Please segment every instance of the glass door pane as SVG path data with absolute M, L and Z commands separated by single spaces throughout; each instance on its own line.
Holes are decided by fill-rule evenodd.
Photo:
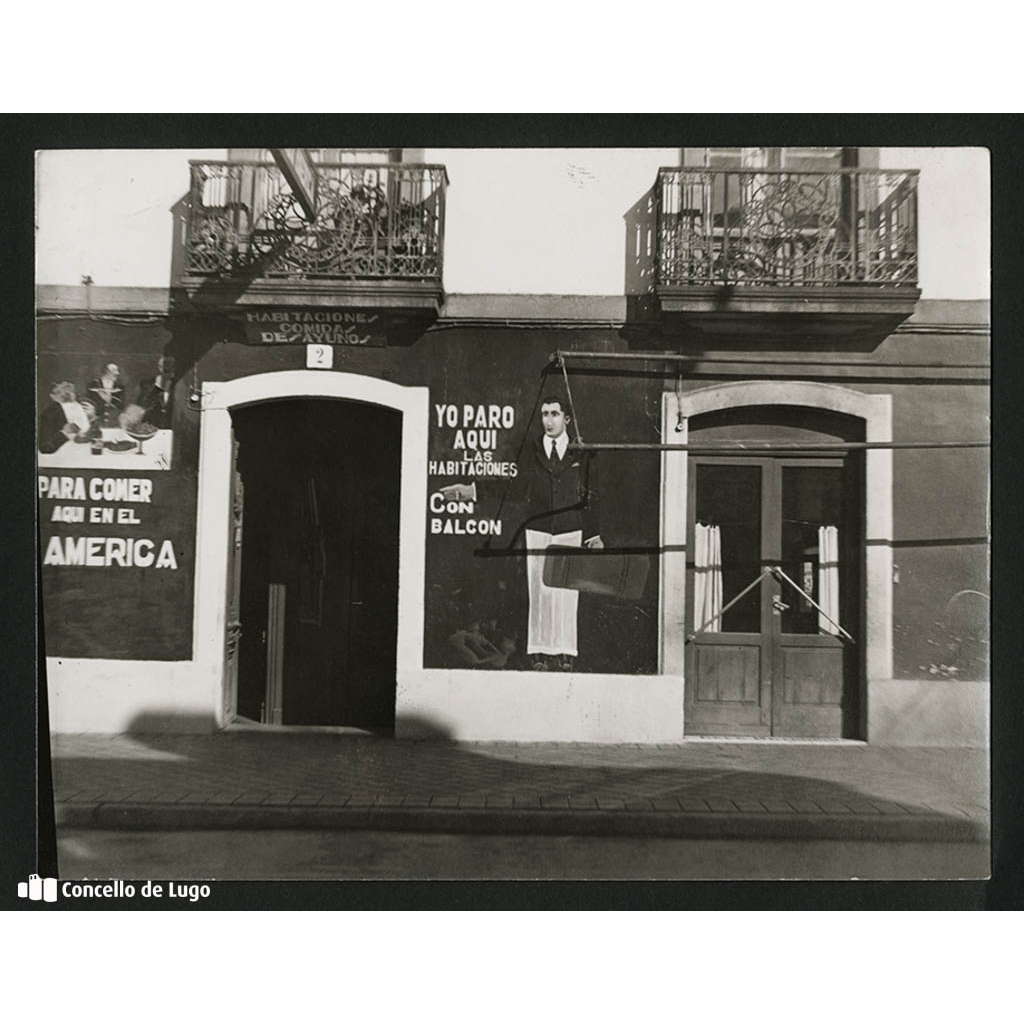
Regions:
M 782 466 L 782 495 L 781 566 L 786 575 L 828 612 L 831 618 L 838 622 L 839 590 L 845 584 L 839 564 L 839 545 L 843 542 L 842 531 L 842 468 L 839 464 L 832 466 Z M 817 634 L 824 631 L 818 610 L 787 583 L 782 585 L 781 601 L 788 606 L 781 613 L 781 632 L 791 634 Z
M 756 465 L 730 465 L 698 464 L 696 468 L 696 523 L 708 527 L 718 527 L 721 552 L 722 608 L 758 578 L 761 569 L 761 467 Z M 722 616 L 718 632 L 739 633 L 761 633 L 761 586 L 756 586 Z M 704 623 L 694 623 L 695 629 Z M 702 570 L 695 565 L 695 572 Z

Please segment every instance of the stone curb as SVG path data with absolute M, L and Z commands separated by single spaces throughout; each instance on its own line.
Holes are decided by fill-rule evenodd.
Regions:
M 360 830 L 452 833 L 457 834 L 506 834 L 747 839 L 809 839 L 841 841 L 912 842 L 989 842 L 988 820 L 939 814 L 884 815 L 730 812 L 662 812 L 658 811 L 470 808 L 336 807 L 289 805 L 131 804 L 111 803 L 56 805 L 56 825 L 67 828 L 151 831 L 214 830 Z

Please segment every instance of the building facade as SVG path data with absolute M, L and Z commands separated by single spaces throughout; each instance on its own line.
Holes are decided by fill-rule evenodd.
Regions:
M 56 228 L 66 181 L 84 166 L 42 154 L 38 309 L 40 551 L 51 723 L 56 731 L 207 730 L 238 726 L 352 727 L 411 737 L 673 743 L 691 736 L 844 739 L 883 744 L 984 745 L 988 732 L 988 305 L 979 239 L 987 237 L 987 177 L 972 152 L 689 148 L 671 151 L 311 151 L 317 188 L 312 220 L 268 150 L 171 155 L 133 177 L 161 217 L 135 255 L 126 254 L 131 220 L 69 207 L 88 246 Z M 569 443 L 560 459 L 540 444 L 550 411 L 561 412 Z M 78 244 L 79 280 L 66 268 Z M 974 201 L 949 196 L 958 181 Z

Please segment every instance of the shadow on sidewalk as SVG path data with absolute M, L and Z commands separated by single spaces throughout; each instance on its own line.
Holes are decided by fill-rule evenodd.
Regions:
M 890 769 L 856 777 L 864 748 L 833 748 L 830 755 L 797 755 L 798 748 L 759 749 L 710 744 L 676 748 L 579 744 L 455 743 L 437 723 L 420 721 L 425 740 L 403 740 L 354 732 L 260 729 L 185 733 L 185 726 L 201 727 L 209 723 L 153 713 L 136 718 L 130 735 L 58 738 L 54 753 L 55 798 L 58 803 L 307 807 L 562 811 L 782 815 L 864 819 L 928 818 L 963 826 L 968 816 L 956 807 L 956 794 L 941 792 L 941 779 L 930 786 L 918 776 L 900 778 Z M 816 776 L 810 757 L 832 757 L 831 778 Z M 787 771 L 785 761 L 803 758 L 797 771 Z

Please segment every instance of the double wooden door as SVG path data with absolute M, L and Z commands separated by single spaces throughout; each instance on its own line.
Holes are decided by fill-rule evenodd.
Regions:
M 687 734 L 807 737 L 839 737 L 857 734 L 861 573 L 860 472 L 855 456 L 820 458 L 793 456 L 692 459 L 688 503 L 689 536 L 700 541 L 688 567 L 685 726 Z

